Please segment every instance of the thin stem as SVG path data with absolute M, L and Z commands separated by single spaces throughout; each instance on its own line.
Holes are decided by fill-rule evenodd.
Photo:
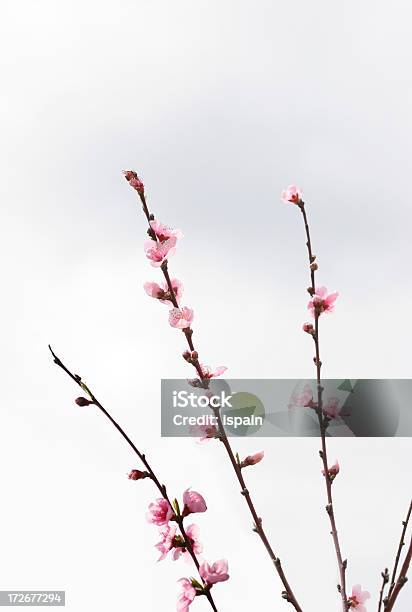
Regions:
M 320 357 L 319 324 L 319 312 L 315 309 L 315 324 L 313 336 L 316 354 L 315 357 L 317 388 L 317 407 L 316 409 L 319 423 L 322 449 L 320 455 L 323 465 L 323 471 L 325 480 L 327 496 L 327 503 L 326 510 L 330 520 L 332 536 L 337 560 L 340 579 L 340 585 L 338 585 L 338 589 L 341 595 L 343 612 L 347 612 L 349 608 L 346 587 L 346 575 L 347 561 L 343 559 L 340 544 L 336 522 L 333 502 L 332 487 L 332 479 L 330 478 L 329 471 L 326 438 L 326 430 L 328 422 L 324 416 L 322 406 L 322 398 L 323 388 L 321 382 L 321 369 L 322 363 Z M 312 246 L 309 226 L 304 203 L 302 200 L 299 205 L 303 217 L 307 241 L 306 243 L 310 267 L 311 285 L 308 291 L 313 295 L 316 289 L 315 284 L 315 273 L 316 267 L 313 265 L 316 259 L 312 251 Z
M 412 500 L 411 500 L 407 514 L 406 518 L 402 523 L 403 527 L 397 552 L 391 579 L 390 589 L 389 590 L 388 597 L 389 599 L 395 587 L 396 577 L 397 571 L 401 555 L 402 550 L 405 544 L 405 537 L 408 525 L 412 512 Z
M 140 451 L 132 441 L 123 429 L 104 407 L 82 380 L 80 376 L 72 373 L 57 356 L 49 344 L 49 349 L 54 359 L 54 363 L 60 367 L 67 375 L 89 395 L 91 401 L 105 416 L 113 425 L 129 445 L 145 467 L 151 479 L 155 485 L 163 499 L 167 501 L 171 508 L 173 507 L 168 496 L 166 486 L 161 483 L 148 461 L 145 454 Z M 175 515 L 175 519 L 185 543 L 185 547 L 188 551 L 198 571 L 200 567 L 199 562 L 195 553 L 190 539 L 187 535 L 184 526 L 184 521 L 182 515 Z M 214 612 L 218 612 L 212 596 L 209 589 L 205 588 L 204 593 L 208 600 Z
M 216 414 L 219 426 L 220 438 L 225 448 L 231 464 L 241 488 L 241 493 L 245 499 L 249 510 L 254 520 L 254 530 L 259 536 L 267 551 L 269 556 L 273 563 L 277 573 L 285 589 L 282 593 L 282 597 L 290 603 L 297 612 L 303 612 L 286 577 L 279 558 L 275 554 L 270 544 L 262 525 L 262 520 L 257 513 L 249 491 L 246 486 L 241 470 L 237 462 L 222 422 L 219 411 Z M 171 301 L 174 307 L 178 308 L 179 306 L 170 278 L 168 270 L 168 263 L 165 259 L 161 268 L 169 290 Z M 148 208 L 144 194 L 139 193 L 140 198 L 146 218 L 149 224 L 149 233 L 153 240 L 158 240 L 156 235 L 153 235 L 150 221 L 154 219 Z M 190 360 L 198 375 L 204 388 L 208 388 L 209 381 L 202 370 L 198 357 Z M 195 351 L 195 346 L 193 340 L 193 332 L 191 328 L 187 328 L 182 330 L 184 332 L 188 346 L 191 352 Z
M 385 587 L 387 584 L 389 580 L 389 572 L 387 567 L 381 574 L 382 578 L 382 585 L 380 590 L 378 608 L 378 612 L 381 612 L 382 606 Z
M 393 608 L 399 594 L 402 588 L 406 583 L 408 579 L 407 575 L 412 558 L 412 536 L 411 538 L 409 547 L 403 564 L 398 578 L 393 589 L 391 594 L 386 603 L 385 608 L 385 612 L 391 612 Z

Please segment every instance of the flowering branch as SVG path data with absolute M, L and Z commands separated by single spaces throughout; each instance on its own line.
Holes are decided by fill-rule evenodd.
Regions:
M 407 580 L 406 576 L 411 558 L 412 550 L 412 539 L 405 561 L 407 564 L 403 566 L 398 579 L 396 577 L 402 551 L 405 544 L 405 538 L 412 511 L 412 500 L 411 500 L 406 518 L 402 523 L 403 527 L 399 544 L 391 577 L 391 582 L 388 595 L 384 602 L 385 612 L 392 609 L 400 590 L 404 585 Z
M 179 306 L 179 299 L 182 286 L 179 280 L 169 278 L 168 259 L 174 252 L 177 239 L 182 234 L 177 230 L 173 230 L 156 220 L 148 208 L 143 184 L 134 171 L 129 170 L 124 172 L 125 177 L 131 187 L 137 191 L 149 226 L 148 233 L 150 240 L 145 243 L 145 250 L 147 258 L 151 261 L 152 266 L 161 268 L 165 281 L 163 288 L 156 283 L 145 283 L 145 290 L 151 296 L 165 303 L 171 303 L 173 307 L 169 315 L 169 321 L 171 326 L 182 330 L 186 338 L 189 350 L 183 353 L 184 359 L 194 367 L 199 378 L 190 382 L 193 386 L 208 389 L 210 379 L 223 373 L 227 369 L 223 367 L 218 368 L 213 372 L 206 366 L 200 364 L 199 355 L 193 343 L 193 331 L 190 326 L 193 320 L 193 311 L 189 308 Z M 206 438 L 215 437 L 219 438 L 224 446 L 246 502 L 254 523 L 253 529 L 259 536 L 267 552 L 284 587 L 282 597 L 292 605 L 296 612 L 303 612 L 286 577 L 280 560 L 272 548 L 262 525 L 262 520 L 257 513 L 250 493 L 246 485 L 242 472 L 243 468 L 258 462 L 263 456 L 256 458 L 259 454 L 248 458 L 243 462 L 238 461 L 233 451 L 225 431 L 222 421 L 219 407 L 212 407 L 218 424 L 218 432 L 214 429 L 207 433 Z
M 179 601 L 181 612 L 186 612 L 189 604 L 196 596 L 205 595 L 214 612 L 218 611 L 210 591 L 214 583 L 228 579 L 227 568 L 227 561 L 217 562 L 221 564 L 214 574 L 207 563 L 200 564 L 195 551 L 196 539 L 192 536 L 196 536 L 195 526 L 192 525 L 186 529 L 184 525 L 184 517 L 193 512 L 202 512 L 206 510 L 206 504 L 200 495 L 192 491 L 187 490 L 183 496 L 184 506 L 183 512 L 181 512 L 177 500 L 172 503 L 169 498 L 165 484 L 161 483 L 148 461 L 145 454 L 140 451 L 125 432 L 95 396 L 79 375 L 72 373 L 57 356 L 49 344 L 49 349 L 56 364 L 88 395 L 89 399 L 82 397 L 77 398 L 76 403 L 81 406 L 94 405 L 99 409 L 114 426 L 126 441 L 141 461 L 147 471 L 134 470 L 128 475 L 131 480 L 150 478 L 161 495 L 161 499 L 149 507 L 148 521 L 163 527 L 164 541 L 156 545 L 162 553 L 161 559 L 165 557 L 168 551 L 175 546 L 174 559 L 178 558 L 183 553 L 187 552 L 191 558 L 200 576 L 201 582 L 194 579 L 190 581 L 185 578 L 180 581 L 183 589 Z M 176 538 L 176 528 L 171 529 L 166 526 L 169 520 L 175 521 L 179 529 L 181 536 Z M 214 579 L 218 574 L 219 580 Z
M 337 297 L 338 293 L 327 295 L 326 288 L 315 288 L 315 273 L 318 268 L 316 257 L 313 253 L 309 226 L 304 202 L 302 198 L 302 193 L 296 186 L 291 186 L 282 193 L 282 200 L 297 205 L 302 213 L 307 241 L 306 244 L 308 252 L 311 282 L 308 291 L 312 298 L 308 306 L 314 317 L 315 325 L 306 322 L 302 328 L 313 337 L 315 348 L 315 354 L 314 361 L 316 368 L 317 394 L 317 403 L 313 404 L 319 423 L 322 449 L 319 453 L 323 464 L 323 473 L 326 485 L 327 499 L 326 511 L 329 517 L 340 577 L 340 582 L 338 589 L 341 595 L 343 612 L 347 612 L 350 607 L 357 608 L 354 599 L 355 595 L 352 594 L 351 600 L 348 599 L 346 587 L 346 577 L 347 559 L 343 560 L 337 528 L 333 503 L 332 486 L 335 474 L 332 473 L 333 467 L 329 468 L 326 441 L 326 431 L 331 417 L 323 410 L 323 387 L 321 383 L 321 371 L 322 363 L 320 357 L 319 322 L 319 318 L 322 313 L 332 311 L 334 302 Z

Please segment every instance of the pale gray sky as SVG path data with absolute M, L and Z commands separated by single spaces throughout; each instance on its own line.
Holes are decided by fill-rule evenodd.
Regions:
M 290 2 L 93 0 L 3 2 L 0 38 L 2 132 L 1 163 L 3 295 L 1 368 L 5 379 L 0 454 L 4 500 L 0 510 L 0 589 L 67 589 L 68 610 L 174 610 L 178 578 L 192 572 L 183 562 L 155 564 L 157 532 L 144 522 L 144 511 L 154 495 L 148 483 L 130 483 L 124 475 L 136 462 L 117 435 L 92 411 L 73 406 L 77 391 L 49 361 L 47 342 L 83 375 L 152 459 L 176 496 L 189 486 L 204 492 L 211 510 L 199 519 L 208 559 L 229 558 L 231 580 L 215 588 L 219 611 L 287 610 L 269 563 L 249 527 L 250 521 L 219 446 L 197 449 L 192 441 L 159 439 L 159 378 L 187 376 L 181 336 L 167 325 L 167 310 L 144 295 L 142 282 L 159 278 L 143 257 L 144 219 L 120 171 L 130 166 L 145 180 L 150 205 L 163 221 L 183 229 L 185 236 L 171 264 L 172 272 L 185 283 L 185 302 L 195 309 L 195 336 L 206 364 L 228 366 L 231 378 L 313 376 L 311 345 L 300 329 L 306 317 L 307 277 L 303 228 L 298 211 L 279 202 L 282 187 L 296 181 L 305 191 L 322 284 L 341 292 L 335 315 L 326 319 L 321 337 L 326 377 L 410 377 L 410 267 L 411 83 L 410 2 L 402 1 Z M 326 517 L 317 440 L 271 440 L 262 443 L 267 457 L 249 476 L 259 508 L 306 612 L 339 610 L 335 566 Z M 380 570 L 391 562 L 408 501 L 411 440 L 333 440 L 331 454 L 341 461 L 342 473 L 335 485 L 337 511 L 350 584 L 360 582 L 375 595 L 367 611 L 375 609 Z M 410 610 L 412 587 L 406 585 L 397 612 Z M 253 440 L 239 444 L 240 452 L 259 450 Z M 195 601 L 193 611 L 206 611 L 206 602 Z

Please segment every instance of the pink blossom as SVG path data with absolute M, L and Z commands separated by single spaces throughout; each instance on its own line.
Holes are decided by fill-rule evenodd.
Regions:
M 145 241 L 144 246 L 145 253 L 147 258 L 151 261 L 151 265 L 155 267 L 159 267 L 164 261 L 168 256 L 172 256 L 175 251 L 176 240 L 177 241 L 176 237 L 172 237 L 163 243 L 152 240 Z
M 366 612 L 366 607 L 362 604 L 364 604 L 366 600 L 370 598 L 370 593 L 366 591 L 362 591 L 361 587 L 362 586 L 358 584 L 353 587 L 351 596 L 349 598 L 350 608 L 359 612 Z
M 189 539 L 194 553 L 197 554 L 201 553 L 203 550 L 203 546 L 199 539 L 199 528 L 196 524 L 192 524 L 185 528 L 186 535 Z M 173 560 L 177 560 L 182 554 L 188 559 L 190 559 L 190 554 L 185 546 L 182 538 L 176 538 L 176 540 L 180 540 L 174 543 L 174 550 L 172 556 Z
M 282 201 L 286 203 L 300 204 L 302 201 L 303 194 L 301 190 L 297 186 L 293 185 L 289 185 L 287 189 L 283 190 L 281 196 Z
M 209 366 L 201 364 L 200 366 L 202 371 L 203 379 L 211 379 L 219 376 L 223 374 L 227 369 L 227 367 L 223 366 L 219 366 L 214 369 L 216 370 L 212 370 Z
M 160 526 L 167 524 L 174 515 L 173 511 L 168 501 L 162 498 L 159 498 L 154 502 L 150 504 L 146 516 L 147 522 Z
M 194 316 L 193 310 L 187 307 L 182 307 L 180 308 L 174 308 L 170 310 L 169 317 L 169 322 L 171 326 L 180 329 L 184 329 L 189 328 L 193 320 Z
M 190 580 L 186 578 L 183 578 L 178 581 L 181 585 L 182 589 L 181 593 L 179 595 L 177 603 L 177 612 L 188 612 L 190 604 L 192 603 L 196 595 L 196 591 L 192 584 Z
M 303 331 L 309 334 L 313 335 L 315 331 L 314 328 L 313 324 L 307 322 L 305 323 L 304 323 L 302 327 Z
M 159 550 L 161 554 L 158 561 L 165 559 L 168 553 L 174 546 L 174 541 L 176 534 L 177 528 L 176 524 L 167 524 L 169 525 L 164 525 L 159 528 L 159 533 L 162 539 L 154 546 Z
M 149 296 L 157 299 L 161 302 L 165 304 L 172 304 L 170 297 L 169 287 L 166 281 L 164 281 L 161 286 L 155 282 L 147 282 L 143 285 L 146 292 Z M 179 301 L 182 295 L 183 291 L 183 285 L 180 280 L 173 278 L 175 279 L 171 279 L 171 283 L 174 294 L 177 301 Z
M 302 393 L 298 394 L 294 394 L 292 398 L 292 404 L 296 406 L 303 407 L 313 407 L 316 405 L 313 401 L 313 392 L 311 386 L 308 384 L 306 384 L 303 389 Z
M 339 400 L 339 399 L 335 397 L 331 397 L 323 404 L 322 409 L 323 407 L 323 412 L 331 419 L 338 419 L 340 415 Z
M 183 496 L 184 512 L 185 516 L 191 513 L 202 513 L 207 510 L 207 506 L 205 501 L 202 495 L 195 491 L 189 489 L 184 492 Z
M 315 318 L 316 313 L 319 317 L 323 313 L 330 313 L 334 311 L 334 304 L 339 294 L 336 292 L 329 294 L 328 295 L 326 287 L 321 287 L 315 288 L 315 292 L 308 304 L 308 308 L 311 312 Z
M 173 237 L 179 239 L 183 237 L 183 233 L 178 229 L 173 229 L 164 224 L 157 220 L 151 220 L 150 225 L 154 232 L 160 242 L 164 242 Z
M 340 466 L 338 460 L 336 459 L 334 464 L 330 467 L 328 469 L 328 473 L 331 481 L 333 481 L 339 472 L 340 470 Z M 322 473 L 325 477 L 325 470 L 322 470 Z
M 229 579 L 228 570 L 228 564 L 227 560 L 223 559 L 211 564 L 210 566 L 207 562 L 203 562 L 200 567 L 199 572 L 203 580 L 208 584 L 213 584 L 225 581 Z
M 247 456 L 241 463 L 241 468 L 254 465 L 258 463 L 263 459 L 264 455 L 264 451 L 260 451 L 252 455 Z
M 192 436 L 197 436 L 200 438 L 196 441 L 200 444 L 210 442 L 210 440 L 218 437 L 218 428 L 214 425 L 210 425 L 206 424 L 204 425 L 195 425 L 190 427 L 189 431 Z

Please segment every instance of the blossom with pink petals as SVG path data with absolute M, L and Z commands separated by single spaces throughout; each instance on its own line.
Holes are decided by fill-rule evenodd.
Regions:
M 189 328 L 193 320 L 194 316 L 193 310 L 187 307 L 182 307 L 180 308 L 174 308 L 170 310 L 169 317 L 169 322 L 171 326 L 180 329 L 184 329 Z
M 176 535 L 177 528 L 176 524 L 168 524 L 160 527 L 159 532 L 161 539 L 155 546 L 161 554 L 158 561 L 165 559 L 168 553 L 174 546 L 174 542 Z
M 200 444 L 206 443 L 215 438 L 219 437 L 218 429 L 215 425 L 209 424 L 203 425 L 196 425 L 190 426 L 189 431 L 192 436 L 197 436 L 198 438 L 197 442 Z
M 188 612 L 190 604 L 192 603 L 196 595 L 196 589 L 192 585 L 191 581 L 187 578 L 183 578 L 178 581 L 181 585 L 182 589 L 181 593 L 179 595 L 177 603 L 177 612 Z
M 186 516 L 191 513 L 202 513 L 207 510 L 207 506 L 205 501 L 202 495 L 198 492 L 194 491 L 189 488 L 184 492 L 183 497 L 184 510 L 183 511 L 184 515 Z
M 150 504 L 146 516 L 147 522 L 160 526 L 167 524 L 174 515 L 174 513 L 168 501 L 163 498 L 159 498 L 154 502 Z
M 224 366 L 220 366 L 216 367 L 213 371 L 209 366 L 201 364 L 200 365 L 202 371 L 203 379 L 211 379 L 222 375 L 227 369 L 228 368 Z
M 308 308 L 311 312 L 312 316 L 318 315 L 319 316 L 323 313 L 330 313 L 334 311 L 335 302 L 339 294 L 340 293 L 336 292 L 329 294 L 327 292 L 327 288 L 322 286 L 315 289 L 315 292 L 312 297 L 308 304 Z
M 229 579 L 228 570 L 228 564 L 227 560 L 223 559 L 211 564 L 210 566 L 207 562 L 203 562 L 200 567 L 199 572 L 201 576 L 205 583 L 209 585 L 225 581 Z
M 334 464 L 330 467 L 328 469 L 328 474 L 331 481 L 333 481 L 339 472 L 340 470 L 340 466 L 338 460 L 336 459 Z M 325 477 L 325 470 L 322 470 L 322 473 Z
M 242 468 L 254 465 L 258 463 L 263 459 L 264 455 L 264 451 L 260 451 L 252 455 L 247 456 L 240 464 Z
M 161 303 L 168 304 L 172 304 L 170 297 L 171 297 L 168 284 L 165 280 L 161 286 L 155 282 L 147 282 L 144 284 L 144 288 L 147 294 L 151 297 L 158 299 Z M 183 286 L 182 282 L 175 278 L 171 279 L 171 283 L 174 294 L 177 301 L 179 301 L 182 295 L 183 291 Z
M 199 528 L 196 524 L 192 524 L 185 528 L 185 532 L 191 544 L 193 552 L 197 555 L 203 551 L 203 546 L 199 539 Z M 183 540 L 183 539 L 178 536 L 175 540 L 173 544 L 174 548 L 172 555 L 173 560 L 177 560 L 182 554 L 188 559 L 190 559 L 190 554 L 187 549 Z
M 324 414 L 330 418 L 331 419 L 338 419 L 340 416 L 339 399 L 335 397 L 331 397 L 325 402 L 324 402 L 322 407 L 323 409 Z
M 281 196 L 282 201 L 286 203 L 300 204 L 302 201 L 303 194 L 301 190 L 297 186 L 293 185 L 289 185 L 288 188 L 282 191 Z
M 362 586 L 358 584 L 353 587 L 351 595 L 348 600 L 351 610 L 355 610 L 358 612 L 366 612 L 366 608 L 363 604 L 370 598 L 370 593 L 367 591 L 362 591 L 361 587 Z
M 158 242 L 153 240 L 149 240 L 145 241 L 144 246 L 145 253 L 147 258 L 151 261 L 151 265 L 155 267 L 160 267 L 167 257 L 174 255 L 176 242 L 177 241 L 176 237 L 172 237 L 164 242 Z
M 298 394 L 294 394 L 292 398 L 292 405 L 300 407 L 308 407 L 312 408 L 316 405 L 313 400 L 313 392 L 311 387 L 308 383 L 304 387 L 302 392 Z
M 157 220 L 151 220 L 150 225 L 156 236 L 160 242 L 164 242 L 173 237 L 179 239 L 183 237 L 183 232 L 179 229 L 173 229 L 164 224 Z

